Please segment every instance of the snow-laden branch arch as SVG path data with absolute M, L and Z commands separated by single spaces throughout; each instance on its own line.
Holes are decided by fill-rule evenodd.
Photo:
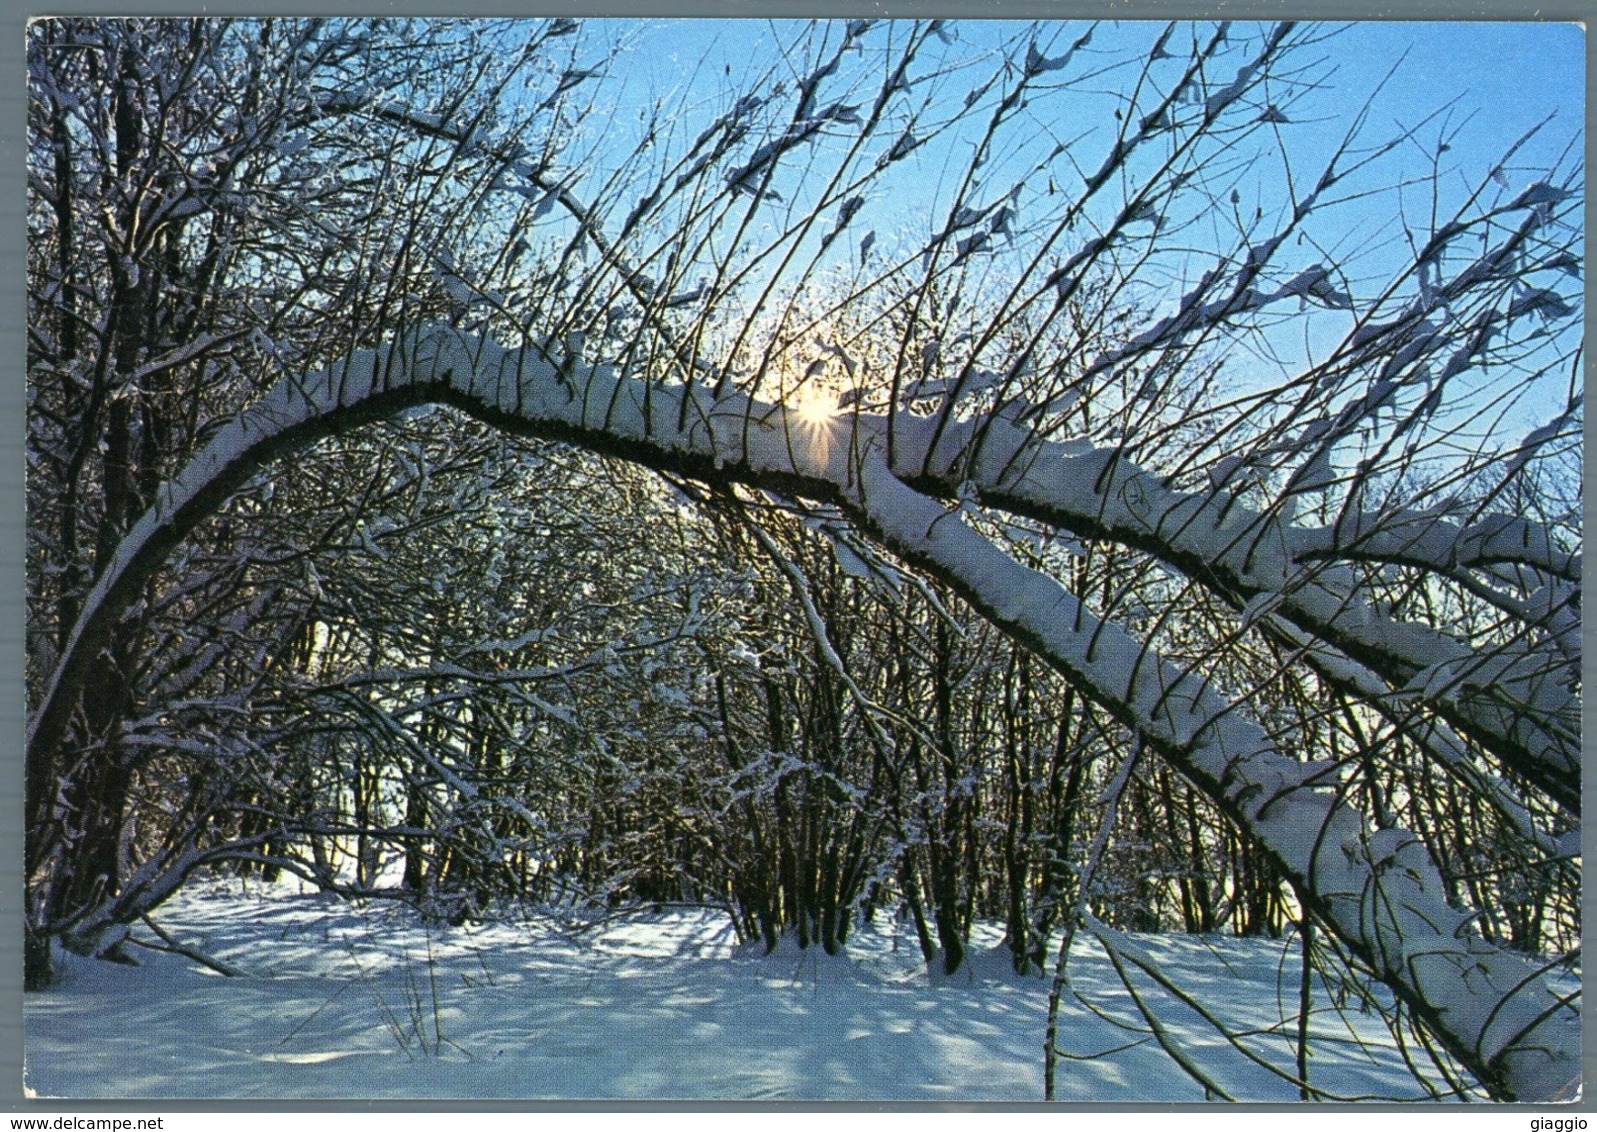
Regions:
M 995 625 L 1030 647 L 1174 765 L 1256 838 L 1314 912 L 1432 1028 L 1451 1052 L 1499 1097 L 1547 1099 L 1578 1075 L 1579 1015 L 1549 990 L 1534 965 L 1479 938 L 1467 913 L 1452 906 L 1422 840 L 1398 828 L 1372 830 L 1340 797 L 1336 766 L 1291 759 L 1200 674 L 1162 658 L 1120 626 L 1100 619 L 1054 579 L 1017 561 L 938 498 L 973 492 L 990 504 L 1145 550 L 1245 607 L 1245 620 L 1312 638 L 1323 667 L 1419 701 L 1561 801 L 1579 785 L 1573 677 L 1580 657 L 1557 617 L 1566 604 L 1555 597 L 1517 643 L 1477 661 L 1464 641 L 1382 614 L 1333 565 L 1337 554 L 1389 556 L 1449 575 L 1507 564 L 1540 574 L 1554 595 L 1578 588 L 1581 564 L 1534 522 L 1483 516 L 1468 524 L 1421 513 L 1346 514 L 1332 527 L 1309 529 L 1243 508 L 1223 487 L 1209 494 L 1179 493 L 1109 450 L 1051 444 L 990 419 L 980 442 L 965 426 L 898 416 L 890 466 L 886 418 L 863 413 L 804 421 L 794 405 L 769 404 L 695 385 L 662 385 L 532 348 L 513 350 L 451 327 L 432 324 L 301 379 L 282 381 L 217 431 L 208 446 L 158 491 L 157 501 L 121 542 L 83 606 L 27 727 L 30 793 L 47 785 L 92 663 L 124 613 L 181 539 L 264 464 L 311 441 L 423 402 L 446 403 L 513 432 L 562 440 L 688 476 L 750 484 L 833 503 L 896 555 L 946 580 Z M 85 945 L 114 925 L 104 909 L 72 930 Z

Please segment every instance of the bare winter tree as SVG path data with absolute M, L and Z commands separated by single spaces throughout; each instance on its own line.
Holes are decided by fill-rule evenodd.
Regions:
M 271 487 L 359 451 L 377 420 L 426 431 L 417 406 L 439 404 L 518 439 L 561 442 L 664 473 L 686 498 L 748 519 L 747 548 L 788 588 L 831 699 L 814 701 L 879 756 L 923 750 L 946 786 L 921 823 L 951 844 L 979 775 L 961 771 L 956 705 L 934 663 L 904 686 L 929 689 L 932 724 L 891 707 L 888 675 L 863 680 L 865 651 L 838 647 L 843 615 L 760 511 L 808 517 L 852 576 L 959 600 L 1043 666 L 1115 744 L 1071 890 L 1055 889 L 1035 926 L 1095 935 L 1129 983 L 1159 972 L 1089 899 L 1109 836 L 1158 788 L 1200 855 L 1243 837 L 1261 922 L 1291 920 L 1317 957 L 1388 988 L 1449 1089 L 1545 1100 L 1578 1078 L 1579 1003 L 1543 978 L 1578 947 L 1581 407 L 1579 165 L 1527 168 L 1514 151 L 1484 169 L 1453 168 L 1443 116 L 1388 131 L 1357 113 L 1338 137 L 1295 150 L 1336 47 L 1312 27 L 1027 27 L 968 42 L 954 23 L 846 21 L 799 28 L 759 66 L 642 104 L 606 93 L 616 46 L 561 19 L 537 25 L 43 21 L 30 32 L 30 356 L 28 857 L 30 955 L 44 977 L 50 941 L 104 955 L 199 864 L 297 835 L 287 815 L 219 843 L 208 831 L 227 802 L 197 777 L 157 837 L 132 838 L 155 752 L 206 743 L 215 774 L 279 749 L 260 738 L 281 706 L 279 667 L 329 647 L 320 584 L 280 567 L 371 539 L 382 501 L 326 495 L 283 507 Z M 935 923 L 950 964 L 962 915 L 958 865 L 926 859 Z M 475 797 L 476 785 L 388 711 L 362 726 L 399 735 L 428 776 Z M 477 677 L 420 654 L 384 703 Z M 908 834 L 911 811 L 861 808 L 875 837 Z M 882 875 L 914 891 L 920 858 L 898 855 Z M 1023 721 L 1018 668 L 1006 688 L 1012 751 Z M 1010 858 L 1019 885 L 1054 865 L 1022 862 L 1017 831 Z M 1190 923 L 1225 896 L 1186 888 Z M 1173 1048 L 1177 1063 L 1221 1096 L 1200 1065 Z M 393 576 L 394 609 L 421 608 Z M 1312 1094 L 1305 1053 L 1290 1078 Z

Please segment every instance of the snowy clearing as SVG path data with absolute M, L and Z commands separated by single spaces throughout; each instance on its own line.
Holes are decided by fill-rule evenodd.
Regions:
M 427 925 L 400 905 L 353 906 L 329 896 L 202 884 L 164 906 L 156 923 L 180 942 L 243 970 L 247 977 L 228 979 L 180 955 L 137 948 L 138 969 L 67 956 L 59 987 L 27 997 L 26 1082 L 33 1095 L 78 1098 L 601 1098 L 770 1100 L 1040 1101 L 1047 981 L 1012 975 L 996 928 L 977 926 L 970 969 L 950 979 L 929 978 L 910 931 L 880 920 L 854 939 L 845 958 L 783 945 L 772 955 L 737 945 L 725 915 L 711 910 L 641 910 L 582 931 L 550 920 L 459 927 Z M 1106 1016 L 1071 1001 L 1062 1013 L 1059 1100 L 1201 1102 L 1204 1092 L 1157 1047 L 1098 944 L 1078 944 L 1071 963 L 1074 989 Z M 1247 1036 L 1248 1046 L 1290 1073 L 1295 1053 L 1298 957 L 1291 942 L 1141 935 L 1135 945 L 1188 993 Z M 1339 1011 L 1316 987 L 1310 1080 L 1347 1097 L 1420 1097 L 1379 1015 L 1350 1001 Z M 1291 1101 L 1296 1088 L 1246 1059 L 1192 1012 L 1140 977 L 1137 991 L 1216 1083 L 1243 1100 Z

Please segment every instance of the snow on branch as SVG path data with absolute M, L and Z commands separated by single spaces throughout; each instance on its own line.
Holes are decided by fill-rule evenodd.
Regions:
M 1007 425 L 990 431 L 979 453 L 968 452 L 969 431 L 949 426 L 932 448 L 929 431 L 899 420 L 899 468 L 888 464 L 885 419 L 864 414 L 822 420 L 734 393 L 717 399 L 700 386 L 654 387 L 604 366 L 555 368 L 533 349 L 509 350 L 457 329 L 431 324 L 299 380 L 281 382 L 217 432 L 210 444 L 168 483 L 113 555 L 75 625 L 29 726 L 30 759 L 60 742 L 92 659 L 118 619 L 184 536 L 264 464 L 312 440 L 428 400 L 450 404 L 512 432 L 568 441 L 692 477 L 745 483 L 833 503 L 902 558 L 947 581 L 994 624 L 1032 649 L 1200 787 L 1252 835 L 1341 941 L 1370 965 L 1496 1094 L 1523 1100 L 1548 1097 L 1578 1073 L 1579 1022 L 1524 959 L 1485 942 L 1455 907 L 1422 842 L 1399 828 L 1371 831 L 1322 774 L 1284 753 L 1204 677 L 1163 658 L 1120 626 L 1096 616 L 1054 578 L 1023 565 L 928 492 L 970 482 L 986 501 L 1158 553 L 1238 598 L 1280 592 L 1274 612 L 1393 680 L 1382 664 L 1403 662 L 1419 672 L 1453 657 L 1466 643 L 1380 615 L 1345 578 L 1319 567 L 1304 571 L 1298 530 L 1276 517 L 1247 513 L 1227 497 L 1178 494 L 1110 449 L 1069 455 Z M 1559 771 L 1561 700 L 1531 671 L 1539 655 L 1529 645 L 1487 657 L 1483 691 L 1508 681 L 1552 720 L 1523 735 L 1524 712 L 1511 723 L 1466 713 L 1461 723 L 1525 746 L 1529 767 Z M 922 474 L 915 487 L 902 478 L 906 466 Z
M 1421 695 L 1454 726 L 1478 739 L 1574 812 L 1579 810 L 1579 671 L 1568 666 L 1554 636 L 1529 634 L 1499 643 L 1484 656 L 1474 644 L 1432 627 L 1391 617 L 1358 590 L 1351 574 L 1333 562 L 1347 547 L 1350 560 L 1381 551 L 1451 577 L 1488 564 L 1511 562 L 1579 583 L 1580 557 L 1563 549 L 1548 526 L 1520 517 L 1484 516 L 1464 526 L 1436 516 L 1348 510 L 1330 530 L 1303 530 L 1279 513 L 1254 511 L 1221 487 L 1205 493 L 1179 492 L 1114 449 L 1046 442 L 1004 420 L 946 424 L 929 452 L 931 427 L 924 421 L 899 419 L 899 470 L 952 495 L 957 483 L 974 483 L 985 503 L 1030 516 L 1082 535 L 1134 546 L 1214 588 L 1240 607 L 1261 595 L 1278 595 L 1277 613 L 1381 674 L 1390 687 Z M 1460 679 L 1432 687 L 1414 679 L 1439 663 L 1463 664 Z

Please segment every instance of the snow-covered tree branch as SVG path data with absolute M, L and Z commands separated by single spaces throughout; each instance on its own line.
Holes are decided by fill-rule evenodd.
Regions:
M 885 902 L 907 909 L 926 957 L 957 969 L 976 910 L 1001 908 L 1017 970 L 1040 970 L 1050 930 L 1085 928 L 1131 968 L 1146 969 L 1102 885 L 1140 884 L 1152 924 L 1325 932 L 1346 965 L 1381 981 L 1475 1087 L 1501 1099 L 1547 1099 L 1579 1075 L 1579 1006 L 1549 988 L 1547 951 L 1578 949 L 1581 657 L 1579 171 L 1530 132 L 1479 170 L 1443 159 L 1461 129 L 1443 112 L 1380 132 L 1368 104 L 1345 128 L 1308 130 L 1337 53 L 1336 29 L 1267 27 L 1001 27 L 963 38 L 954 22 L 847 21 L 796 28 L 745 71 L 648 88 L 626 79 L 627 37 L 587 37 L 576 22 L 279 21 L 143 25 L 61 20 L 30 31 L 29 945 L 43 979 L 51 941 L 106 955 L 196 868 L 285 868 L 347 893 L 376 892 L 384 853 L 404 863 L 403 891 L 453 917 L 568 882 L 599 898 L 662 893 L 727 902 L 740 931 L 842 947 L 855 916 Z M 1150 839 L 1178 858 L 1132 873 Z M 1077 835 L 1100 814 L 1091 864 Z M 1309 1095 L 1305 1061 L 1281 1074 Z

